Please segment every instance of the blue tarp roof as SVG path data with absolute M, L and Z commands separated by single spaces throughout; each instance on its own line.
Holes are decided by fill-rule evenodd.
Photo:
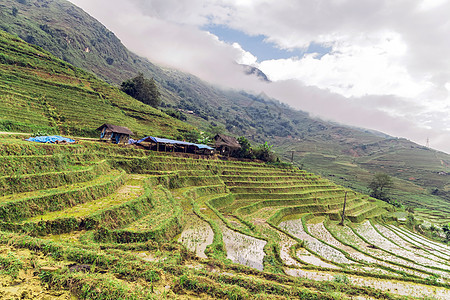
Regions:
M 31 137 L 26 141 L 45 143 L 50 143 L 61 142 L 74 143 L 75 141 L 75 140 L 67 138 L 60 136 L 57 135 L 53 136 L 43 136 Z
M 171 140 L 172 139 L 159 138 L 149 136 L 137 141 L 136 143 L 140 143 L 145 141 L 147 142 L 162 143 L 171 144 L 186 145 L 190 146 L 189 145 L 197 147 L 200 149 L 206 149 L 211 150 L 215 149 L 211 147 L 206 145 L 201 144 L 197 144 L 183 141 Z

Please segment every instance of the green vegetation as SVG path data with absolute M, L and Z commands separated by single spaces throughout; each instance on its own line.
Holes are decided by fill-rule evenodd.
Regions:
M 0 32 L 0 130 L 36 133 L 43 132 L 95 136 L 94 129 L 106 122 L 128 127 L 139 135 L 179 137 L 196 142 L 218 132 L 227 132 L 241 137 L 242 157 L 256 158 L 273 163 L 223 161 L 214 156 L 194 158 L 82 140 L 73 145 L 44 145 L 23 141 L 24 135 L 0 135 L 0 275 L 2 296 L 11 299 L 70 297 L 85 299 L 225 298 L 232 299 L 348 299 L 356 297 L 375 299 L 394 299 L 413 297 L 450 298 L 450 248 L 416 233 L 424 228 L 417 217 L 436 221 L 444 231 L 434 229 L 436 236 L 444 240 L 448 221 L 447 184 L 448 156 L 400 139 L 393 139 L 312 119 L 262 95 L 256 96 L 241 92 L 225 92 L 214 88 L 189 75 L 171 70 L 162 70 L 129 53 L 108 30 L 65 1 L 6 1 L 0 3 L 0 26 L 59 55 L 63 60 L 4 32 Z M 164 108 L 173 118 L 124 94 L 66 61 L 90 67 L 96 74 L 117 84 L 140 73 L 154 80 L 161 92 Z M 407 205 L 410 213 L 364 194 L 373 175 L 381 170 L 392 177 L 395 187 L 390 190 L 391 199 Z M 274 149 L 289 161 L 294 150 L 294 164 L 279 163 L 273 155 Z M 347 201 L 343 227 L 338 225 L 345 197 Z M 66 23 L 75 19 L 79 25 L 68 27 Z M 181 122 L 183 116 L 198 129 Z M 304 171 L 316 168 L 320 176 Z M 264 143 L 252 149 L 251 143 Z
M 151 80 L 144 77 L 142 73 L 139 73 L 138 76 L 123 82 L 121 85 L 121 90 L 132 97 L 140 101 L 145 104 L 155 107 L 159 106 L 161 101 L 160 94 L 153 78 Z
M 254 148 L 252 146 L 248 139 L 242 136 L 237 139 L 241 147 L 241 148 L 233 152 L 232 156 L 238 158 L 253 159 L 257 159 L 266 162 L 272 163 L 279 162 L 279 158 L 276 155 L 272 150 L 273 145 L 270 145 L 266 142 Z
M 110 123 L 118 125 L 125 125 L 138 135 L 146 135 L 150 133 L 163 136 L 172 136 L 185 131 L 192 130 L 190 126 L 175 119 L 169 117 L 163 113 L 128 96 L 116 89 L 97 79 L 92 75 L 54 57 L 50 54 L 26 43 L 4 32 L 0 32 L 0 94 L 0 130 L 29 132 L 46 131 L 50 133 L 58 133 L 74 135 L 97 136 L 95 129 L 104 123 Z
M 6 0 L 0 3 L 0 28 L 49 51 L 61 59 L 83 69 L 91 71 L 99 77 L 117 85 L 141 73 L 147 78 L 154 78 L 161 96 L 163 110 L 177 119 L 184 120 L 200 129 L 196 131 L 184 125 L 166 124 L 156 121 L 157 126 L 148 121 L 156 116 L 142 107 L 138 109 L 117 102 L 115 93 L 104 100 L 105 93 L 88 82 L 71 82 L 74 86 L 82 85 L 95 94 L 81 95 L 84 100 L 88 95 L 89 103 L 82 113 L 76 115 L 77 124 L 68 124 L 68 131 L 63 126 L 71 118 L 47 96 L 37 102 L 28 100 L 41 97 L 42 92 L 28 93 L 20 102 L 11 90 L 1 102 L 23 106 L 21 113 L 6 111 L 10 116 L 4 120 L 0 120 L 0 130 L 33 132 L 46 131 L 51 134 L 61 132 L 74 134 L 94 135 L 93 126 L 108 121 L 128 126 L 138 133 L 182 138 L 187 132 L 210 132 L 214 130 L 237 136 L 245 136 L 254 144 L 268 143 L 287 161 L 293 160 L 296 165 L 322 175 L 338 184 L 366 193 L 368 184 L 375 173 L 382 172 L 391 176 L 395 184 L 389 195 L 392 202 L 413 209 L 419 219 L 441 226 L 450 221 L 448 206 L 449 195 L 448 176 L 450 172 L 449 155 L 410 142 L 367 130 L 350 128 L 311 118 L 306 113 L 294 110 L 263 94 L 255 95 L 240 91 L 225 91 L 207 84 L 191 75 L 174 70 L 160 68 L 127 50 L 114 35 L 101 24 L 71 3 L 62 0 L 50 1 L 33 0 L 25 1 Z M 41 57 L 35 55 L 15 64 L 32 65 Z M 90 111 L 105 111 L 96 117 L 83 119 L 88 107 Z M 91 104 L 109 100 L 115 109 L 109 111 L 102 105 Z M 19 90 L 20 84 L 11 85 L 12 90 Z M 1 57 L 1 61 L 9 62 L 9 57 Z M 3 74 L 8 74 L 11 70 L 1 70 Z M 197 142 L 198 136 L 189 141 Z
M 445 240 L 446 238 L 447 242 L 450 242 L 450 225 L 448 224 L 442 226 L 442 231 L 443 231 L 445 235 Z
M 6 256 L 0 256 L 0 274 L 5 274 L 9 275 L 13 278 L 16 279 L 18 276 L 19 270 L 23 268 L 23 262 L 12 252 L 8 252 Z
M 371 191 L 370 196 L 387 202 L 390 203 L 390 198 L 388 195 L 388 189 L 392 188 L 393 186 L 393 182 L 390 176 L 384 173 L 376 173 L 373 178 L 371 182 L 369 183 L 368 187 Z
M 340 299 L 360 295 L 378 299 L 398 299 L 377 283 L 383 280 L 402 287 L 398 293 L 405 295 L 402 289 L 415 289 L 428 296 L 428 288 L 419 288 L 419 283 L 445 295 L 448 285 L 450 265 L 444 259 L 446 249 L 425 241 L 438 252 L 413 250 L 423 259 L 428 258 L 433 265 L 425 267 L 419 259 L 415 265 L 409 257 L 410 252 L 403 253 L 390 248 L 383 252 L 340 246 L 322 225 L 325 221 L 334 224 L 339 220 L 344 192 L 348 193 L 346 226 L 338 228 L 357 232 L 361 238 L 369 239 L 357 223 L 368 217 L 387 218 L 392 208 L 384 202 L 347 190 L 311 173 L 295 168 L 282 168 L 260 163 L 187 158 L 94 142 L 80 141 L 74 145 L 49 145 L 26 142 L 16 138 L 3 138 L 0 142 L 1 172 L 17 172 L 17 176 L 35 178 L 34 191 L 14 193 L 21 180 L 11 182 L 0 203 L 5 213 L 1 214 L 0 246 L 13 253 L 0 258 L 0 265 L 5 274 L 22 279 L 24 270 L 38 273 L 41 282 L 51 287 L 51 291 L 66 290 L 83 299 L 104 299 L 112 296 L 120 299 L 173 298 L 185 295 L 189 298 L 211 297 L 245 299 L 256 297 L 261 299 L 274 298 Z M 56 172 L 91 172 L 89 176 L 77 177 L 78 182 L 68 185 L 56 177 L 39 176 L 48 173 L 48 168 L 56 168 Z M 306 272 L 313 280 L 298 278 L 295 272 Z M 392 230 L 398 245 L 405 234 Z M 301 227 L 284 227 L 286 221 Z M 26 255 L 20 254 L 16 251 L 33 251 Z M 437 277 L 433 280 L 428 279 L 435 272 Z M 302 220 L 295 220 L 299 214 L 303 214 Z M 354 278 L 363 278 L 362 285 Z

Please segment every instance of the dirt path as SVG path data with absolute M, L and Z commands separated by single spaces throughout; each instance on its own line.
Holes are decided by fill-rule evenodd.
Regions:
M 30 133 L 24 133 L 12 132 L 8 132 L 0 131 L 0 134 L 5 135 L 30 135 Z

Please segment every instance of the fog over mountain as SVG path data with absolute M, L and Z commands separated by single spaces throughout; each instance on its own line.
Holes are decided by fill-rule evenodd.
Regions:
M 450 9 L 448 1 L 340 1 L 244 1 L 230 0 L 204 1 L 159 1 L 71 0 L 103 23 L 118 36 L 127 47 L 157 63 L 187 71 L 217 85 L 266 94 L 290 105 L 325 119 L 381 131 L 394 136 L 405 137 L 423 145 L 429 138 L 431 147 L 450 153 L 449 125 L 450 121 L 449 91 L 450 87 L 450 43 L 447 37 L 450 27 L 446 14 Z M 242 69 L 236 62 L 259 68 L 271 82 L 265 82 L 242 73 Z

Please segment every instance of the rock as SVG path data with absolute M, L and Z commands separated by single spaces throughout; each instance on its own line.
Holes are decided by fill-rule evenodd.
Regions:
M 42 267 L 41 266 L 40 271 L 51 272 L 55 272 L 59 270 L 61 268 L 57 267 L 52 267 L 46 266 L 48 267 Z
M 70 265 L 69 268 L 70 272 L 81 272 L 85 273 L 91 271 L 91 265 L 86 264 L 82 264 L 80 265 Z

